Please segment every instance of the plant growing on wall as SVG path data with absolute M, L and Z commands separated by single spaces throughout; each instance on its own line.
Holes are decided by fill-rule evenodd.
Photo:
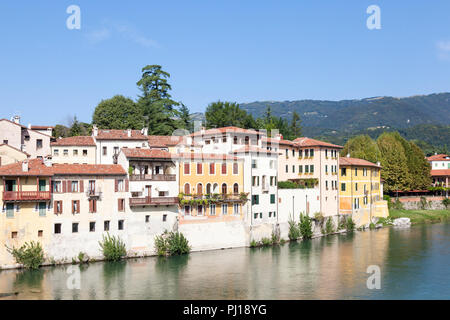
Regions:
M 155 237 L 155 248 L 158 256 L 165 256 L 186 254 L 190 252 L 191 248 L 187 239 L 182 233 L 178 232 L 169 232 L 165 231 L 162 235 Z
M 40 265 L 44 262 L 44 253 L 40 243 L 32 241 L 30 242 L 25 242 L 21 247 L 17 248 L 14 247 L 10 248 L 5 245 L 8 252 L 13 256 L 17 264 L 22 264 L 24 268 L 31 269 L 38 269 Z
M 355 228 L 355 224 L 352 218 L 353 217 L 348 217 L 346 221 L 346 228 L 347 232 L 350 232 L 354 230 Z
M 288 221 L 289 226 L 289 230 L 288 235 L 290 241 L 296 241 L 300 236 L 300 230 L 297 224 L 292 218 Z
M 305 214 L 300 214 L 300 220 L 299 225 L 300 233 L 303 239 L 311 239 L 312 235 L 312 219 L 308 216 Z
M 444 198 L 442 201 L 442 203 L 445 207 L 447 210 L 450 204 L 450 198 Z
M 104 256 L 107 261 L 118 261 L 123 258 L 122 257 L 126 256 L 126 247 L 124 243 L 120 238 L 121 237 L 111 236 L 107 232 L 107 236 L 103 235 L 103 240 L 98 242 L 102 250 Z
M 332 217 L 329 217 L 327 220 L 326 224 L 325 229 L 326 234 L 330 234 L 334 232 L 334 225 Z

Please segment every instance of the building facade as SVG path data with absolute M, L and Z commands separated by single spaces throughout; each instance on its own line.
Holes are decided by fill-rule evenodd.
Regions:
M 92 136 L 77 136 L 76 137 L 60 138 L 53 142 L 51 142 L 51 147 L 52 163 L 90 164 L 96 164 L 96 144 Z

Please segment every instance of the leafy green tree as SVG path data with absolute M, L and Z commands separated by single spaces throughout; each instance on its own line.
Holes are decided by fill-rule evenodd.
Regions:
M 206 128 L 217 128 L 230 126 L 234 126 L 248 129 L 251 128 L 255 128 L 256 123 L 252 117 L 246 111 L 241 109 L 237 103 L 217 101 L 210 104 L 208 106 L 205 113 L 206 121 Z
M 69 137 L 70 133 L 70 128 L 67 127 L 63 125 L 58 125 L 60 124 L 56 125 L 53 131 L 53 136 L 56 138 L 63 137 L 61 138 Z
M 75 115 L 71 126 L 69 131 L 69 135 L 72 136 L 78 136 L 82 135 L 84 130 L 83 126 L 79 123 L 76 117 Z
M 144 126 L 143 119 L 143 114 L 141 110 L 134 101 L 121 95 L 117 95 L 109 99 L 102 100 L 95 109 L 93 116 L 93 123 L 102 129 L 140 129 Z
M 348 140 L 341 152 L 341 156 L 345 157 L 349 153 L 351 157 L 363 159 L 375 163 L 381 160 L 381 154 L 379 149 L 377 143 L 373 140 L 367 135 L 359 135 L 355 137 Z
M 292 137 L 290 138 L 295 139 L 302 136 L 302 132 L 301 123 L 301 119 L 298 113 L 294 111 L 293 114 L 291 121 L 290 128 L 290 133 Z
M 188 132 L 193 132 L 194 126 L 194 124 L 191 118 L 190 113 L 188 107 L 181 103 L 181 106 L 179 112 L 180 113 L 179 116 L 178 128 L 184 129 L 190 131 Z
M 137 84 L 143 95 L 139 96 L 138 105 L 141 110 L 142 110 L 146 124 L 149 130 L 149 134 L 162 135 L 170 135 L 177 127 L 176 117 L 180 115 L 177 109 L 179 103 L 171 99 L 171 96 L 169 92 L 172 88 L 166 79 L 170 78 L 170 74 L 162 70 L 161 65 L 146 65 L 142 70 L 142 77 L 137 83 Z
M 409 173 L 407 159 L 402 145 L 396 138 L 396 136 L 391 133 L 383 133 L 377 140 L 377 144 L 381 153 L 381 166 L 382 164 L 381 176 L 385 181 L 385 191 L 409 190 L 410 186 L 411 178 Z

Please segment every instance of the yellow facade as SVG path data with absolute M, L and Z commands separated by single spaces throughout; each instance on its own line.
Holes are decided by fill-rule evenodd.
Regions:
M 0 188 L 1 198 L 0 203 L 2 210 L 0 217 L 0 226 L 1 230 L 0 237 L 0 261 L 2 265 L 14 265 L 15 261 L 9 252 L 7 252 L 5 245 L 9 247 L 21 247 L 25 242 L 36 241 L 40 242 L 43 247 L 46 247 L 50 242 L 52 234 L 52 216 L 49 208 L 50 202 L 49 198 L 50 192 L 50 178 L 46 177 L 39 177 L 38 181 L 36 176 L 29 176 L 27 177 L 0 177 Z M 24 197 L 30 197 L 30 192 L 44 191 L 49 193 L 44 193 L 36 195 L 37 200 L 20 199 L 20 197 L 16 200 L 5 200 L 9 198 L 5 194 L 5 186 L 12 181 L 16 181 L 12 192 L 23 192 L 28 195 Z M 9 192 L 9 197 L 16 197 L 13 193 Z M 39 179 L 42 182 L 39 188 Z
M 388 217 L 387 203 L 383 199 L 380 172 L 380 167 L 375 165 L 371 166 L 369 165 L 365 166 L 359 165 L 343 164 L 341 160 L 339 175 L 339 212 L 343 215 L 351 215 L 357 226 L 365 225 L 371 222 L 372 217 Z
M 201 159 L 197 160 L 185 159 L 180 161 L 179 166 L 179 172 L 180 212 L 179 218 L 180 223 L 194 223 L 213 222 L 238 220 L 243 218 L 243 204 L 247 201 L 243 200 L 244 194 L 244 165 L 242 160 L 237 161 L 210 159 Z M 222 166 L 226 166 L 226 174 L 222 170 Z

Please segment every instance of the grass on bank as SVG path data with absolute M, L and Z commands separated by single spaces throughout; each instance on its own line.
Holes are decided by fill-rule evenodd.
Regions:
M 399 218 L 403 217 L 410 218 L 412 224 L 430 223 L 441 222 L 450 219 L 450 210 L 416 210 L 394 209 L 389 209 L 389 216 L 393 219 Z

